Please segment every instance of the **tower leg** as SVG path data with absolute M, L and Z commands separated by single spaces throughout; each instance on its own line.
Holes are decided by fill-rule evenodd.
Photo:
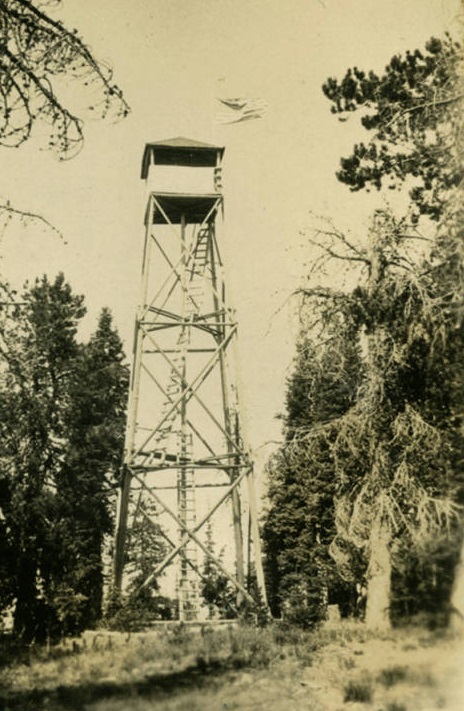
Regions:
M 236 344 L 237 328 L 234 312 L 227 302 L 223 265 L 216 240 L 217 216 L 222 204 L 222 197 L 181 196 L 152 193 L 149 199 L 142 271 L 142 299 L 137 319 L 125 445 L 125 458 L 118 507 L 114 562 L 114 588 L 146 589 L 156 581 L 166 582 L 168 596 L 172 593 L 177 579 L 177 600 L 180 620 L 195 620 L 201 610 L 199 600 L 199 580 L 205 575 L 197 561 L 203 552 L 236 590 L 238 610 L 244 601 L 252 606 L 256 601 L 247 588 L 246 563 L 251 557 L 245 550 L 242 495 L 248 484 L 250 522 L 257 579 L 262 596 L 265 601 L 264 579 L 261 563 L 257 514 L 249 452 L 242 434 L 239 390 L 229 353 Z M 127 581 L 122 578 L 128 540 L 136 541 L 140 514 L 153 520 L 155 527 L 167 526 L 160 532 L 171 548 L 161 552 L 155 542 L 149 572 L 143 567 L 143 582 L 137 583 L 140 570 L 136 570 L 133 557 Z M 211 520 L 221 506 L 228 516 L 227 525 L 233 526 L 233 538 L 228 545 L 227 565 L 204 545 L 202 526 Z M 196 493 L 211 487 L 220 492 L 207 514 L 203 514 L 204 498 L 199 498 L 201 521 L 197 524 Z M 161 577 L 168 566 L 177 562 L 176 576 Z M 152 249 L 158 257 L 156 272 L 149 275 Z M 143 503 L 153 502 L 149 514 Z
M 131 477 L 130 472 L 124 467 L 122 486 L 119 493 L 118 509 L 117 514 L 117 525 L 115 541 L 114 566 L 114 578 L 113 582 L 114 590 L 117 594 L 121 593 L 122 579 L 124 564 L 125 545 L 127 536 L 127 524 L 129 504 Z

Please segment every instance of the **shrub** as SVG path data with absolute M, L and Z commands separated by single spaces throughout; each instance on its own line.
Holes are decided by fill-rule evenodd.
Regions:
M 282 604 L 282 618 L 288 623 L 306 629 L 314 629 L 324 618 L 326 609 L 324 598 L 320 588 L 314 585 L 303 576 L 296 574 L 286 575 L 284 580 L 285 586 L 284 600 Z
M 257 628 L 245 625 L 241 625 L 234 629 L 230 628 L 229 636 L 230 648 L 230 653 L 229 660 L 232 666 L 236 668 L 246 667 L 261 668 L 267 668 L 273 660 L 279 657 L 281 650 L 276 644 L 272 630 L 269 628 Z
M 386 711 L 407 711 L 406 707 L 404 704 L 396 702 L 397 701 L 392 701 L 387 704 Z
M 356 680 L 350 680 L 346 686 L 344 692 L 344 701 L 345 703 L 353 701 L 355 702 L 368 703 L 372 700 L 373 690 L 372 680 L 367 677 Z
M 149 627 L 151 622 L 158 620 L 171 620 L 175 615 L 175 611 L 171 600 L 159 595 L 153 595 L 150 590 L 144 590 L 136 596 L 134 595 L 122 602 L 115 599 L 111 601 L 104 623 L 107 628 L 114 631 L 131 632 L 141 631 Z
M 407 675 L 407 668 L 400 666 L 394 666 L 382 670 L 378 677 L 379 682 L 385 686 L 390 687 L 401 681 L 404 681 Z

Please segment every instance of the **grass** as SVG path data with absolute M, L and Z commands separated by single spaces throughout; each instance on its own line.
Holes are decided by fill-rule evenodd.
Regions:
M 244 625 L 194 628 L 180 625 L 153 630 L 144 634 L 129 634 L 109 632 L 87 633 L 78 639 L 67 640 L 54 647 L 10 647 L 11 660 L 7 661 L 7 646 L 1 644 L 0 707 L 13 711 L 121 711 L 126 708 L 132 711 L 182 711 L 186 709 L 206 711 L 264 708 L 286 711 L 290 708 L 318 711 L 340 711 L 344 702 L 363 704 L 367 711 L 418 711 L 429 707 L 415 702 L 415 695 L 426 703 L 432 700 L 436 704 L 447 692 L 433 666 L 443 642 L 433 635 L 424 638 L 424 631 L 411 632 L 400 630 L 388 636 L 377 637 L 365 630 L 361 624 L 348 621 L 339 626 L 308 632 L 277 623 L 262 629 Z M 413 651 L 405 651 L 405 639 L 414 644 Z
M 370 703 L 373 696 L 373 684 L 372 680 L 368 675 L 354 680 L 350 680 L 346 685 L 344 691 L 344 703 L 353 702 Z
M 183 670 L 196 671 L 204 674 L 220 669 L 267 668 L 281 653 L 281 645 L 275 640 L 273 628 L 257 629 L 248 626 L 210 630 L 195 630 L 179 626 L 139 635 L 130 635 L 114 633 L 86 636 L 79 640 L 67 641 L 47 651 L 45 647 L 14 649 L 16 661 L 4 667 L 0 675 L 0 685 L 21 692 L 32 687 L 39 691 L 59 686 L 68 687 L 117 682 L 123 684 L 143 682 L 145 678 L 173 675 Z
M 381 670 L 380 674 L 378 676 L 378 681 L 382 684 L 387 687 L 391 687 L 399 682 L 403 681 L 407 678 L 408 672 L 407 667 L 403 666 L 393 666 Z

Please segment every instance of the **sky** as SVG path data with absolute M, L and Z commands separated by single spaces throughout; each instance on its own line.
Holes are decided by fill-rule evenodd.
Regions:
M 298 326 L 291 294 L 300 285 L 314 256 L 307 240 L 317 215 L 330 217 L 339 228 L 362 241 L 371 210 L 378 205 L 379 195 L 353 194 L 334 178 L 339 161 L 364 134 L 355 115 L 344 124 L 332 116 L 320 87 L 328 76 L 341 77 L 350 65 L 381 71 L 393 54 L 425 45 L 426 39 L 447 29 L 459 33 L 460 1 L 456 0 L 118 0 L 65 0 L 52 14 L 80 32 L 96 58 L 110 64 L 132 110 L 128 118 L 118 123 L 88 120 L 84 149 L 72 161 L 60 162 L 32 140 L 20 148 L 0 150 L 0 196 L 16 206 L 42 215 L 63 233 L 63 241 L 41 225 L 11 226 L 0 242 L 0 269 L 16 285 L 42 274 L 63 271 L 75 292 L 84 294 L 89 313 L 83 331 L 93 331 L 100 308 L 110 307 L 130 359 L 135 314 L 140 290 L 139 280 L 146 194 L 139 174 L 144 143 L 181 136 L 226 146 L 224 163 L 225 225 L 229 276 L 240 328 L 239 345 L 245 412 L 251 446 L 260 469 L 281 435 L 281 424 L 275 416 L 284 410 L 285 380 L 291 370 Z M 270 106 L 265 118 L 227 126 L 213 126 L 213 101 L 215 97 L 262 97 Z

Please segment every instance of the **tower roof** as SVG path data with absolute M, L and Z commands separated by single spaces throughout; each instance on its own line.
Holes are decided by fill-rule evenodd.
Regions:
M 141 176 L 144 180 L 147 176 L 149 166 L 152 161 L 156 164 L 163 165 L 176 165 L 200 167 L 212 167 L 217 166 L 218 155 L 221 160 L 225 149 L 226 148 L 182 137 L 179 137 L 170 139 L 146 144 L 143 156 Z

